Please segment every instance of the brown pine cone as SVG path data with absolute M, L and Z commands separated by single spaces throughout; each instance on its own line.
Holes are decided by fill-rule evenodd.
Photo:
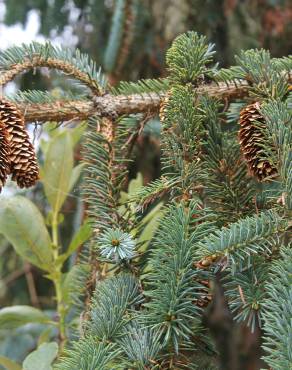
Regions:
M 8 134 L 5 126 L 1 120 L 0 121 L 0 192 L 2 191 L 2 187 L 3 187 L 6 181 L 8 175 L 10 171 L 10 149 L 9 145 Z
M 12 180 L 16 181 L 19 187 L 29 187 L 34 185 L 39 178 L 39 170 L 33 145 L 30 142 L 28 134 L 26 131 L 23 117 L 14 104 L 3 99 L 0 99 L 0 115 L 1 121 L 5 126 L 8 134 L 8 138 L 10 149 L 10 172 L 12 176 Z
M 250 173 L 260 181 L 261 181 L 277 176 L 277 169 L 269 162 L 268 157 L 263 148 L 262 145 L 265 139 L 262 131 L 265 126 L 265 121 L 259 110 L 260 104 L 257 102 L 247 106 L 241 111 L 239 125 L 240 123 L 239 138 L 240 146 L 247 163 Z

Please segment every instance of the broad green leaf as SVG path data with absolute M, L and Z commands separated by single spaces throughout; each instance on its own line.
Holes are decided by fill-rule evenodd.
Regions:
M 38 346 L 39 346 L 44 343 L 49 341 L 52 334 L 52 331 L 53 327 L 51 326 L 49 326 L 45 328 L 41 333 L 38 339 Z
M 121 191 L 120 194 L 119 203 L 122 204 L 126 203 L 126 201 L 127 201 L 129 197 L 128 193 L 127 193 L 123 191 Z
M 73 167 L 73 145 L 71 136 L 67 131 L 63 131 L 56 136 L 52 138 L 47 149 L 42 178 L 46 195 L 54 213 L 58 213 L 62 206 L 70 190 L 70 184 Z
M 79 142 L 86 129 L 87 125 L 85 121 L 82 121 L 77 127 L 69 129 L 69 133 L 70 133 L 72 137 L 74 147 L 78 142 Z
M 136 210 L 136 204 L 133 202 L 128 202 L 132 194 L 138 191 L 138 189 L 142 187 L 143 185 L 143 178 L 141 173 L 138 173 L 136 178 L 131 180 L 129 183 L 128 188 L 128 192 L 125 192 L 121 191 L 120 194 L 119 203 L 121 204 L 119 208 L 118 207 L 118 211 L 120 215 L 124 215 L 127 210 L 130 212 L 129 220 L 133 220 L 135 218 Z
M 23 363 L 23 370 L 52 370 L 52 364 L 57 355 L 58 351 L 58 345 L 55 341 L 50 343 L 44 343 L 40 345 L 37 349 L 28 355 L 25 359 Z
M 22 370 L 22 368 L 19 364 L 12 360 L 4 356 L 0 356 L 0 365 L 1 365 L 7 370 Z
M 76 264 L 77 265 L 72 266 L 68 273 L 64 274 L 64 278 L 62 282 L 62 291 L 64 302 L 69 305 L 72 303 L 71 294 L 74 288 L 74 283 L 71 283 L 75 281 L 80 273 L 80 265 Z
M 92 232 L 92 230 L 89 223 L 88 222 L 84 222 L 74 236 L 66 252 L 66 255 L 70 256 L 76 249 L 86 241 L 88 240 Z
M 141 224 L 144 225 L 146 224 L 154 218 L 152 217 L 155 217 L 157 213 L 159 213 L 160 210 L 163 205 L 163 202 L 161 202 L 159 203 L 141 220 Z
M 50 318 L 40 310 L 30 306 L 22 305 L 17 305 L 15 306 L 7 307 L 0 309 L 0 329 L 10 329 L 19 327 L 28 323 L 37 323 L 46 324 L 51 322 Z
M 42 138 L 39 143 L 41 149 L 44 155 L 46 155 L 47 150 L 49 145 L 49 141 L 43 138 Z M 40 174 L 42 177 L 42 174 L 40 170 Z
M 69 189 L 69 191 L 71 191 L 78 180 L 85 165 L 84 163 L 81 163 L 79 164 L 73 168 L 70 180 Z
M 73 253 L 75 252 L 77 248 L 85 242 L 90 236 L 92 231 L 89 223 L 85 222 L 79 229 L 75 235 L 74 236 L 66 252 L 62 255 L 60 255 L 60 259 L 62 262 L 66 259 Z
M 129 196 L 134 193 L 140 188 L 143 186 L 143 178 L 141 173 L 138 173 L 136 178 L 131 180 L 129 183 L 128 190 L 128 194 Z
M 35 205 L 27 198 L 20 196 L 15 196 L 13 197 L 0 199 L 0 233 L 4 235 L 13 246 L 18 254 L 33 264 L 47 271 L 52 270 L 52 261 L 53 261 L 50 237 L 45 225 L 44 220 L 41 214 Z
M 143 247 L 142 245 L 141 251 L 142 251 L 146 250 L 149 243 L 158 227 L 159 227 L 160 221 L 163 216 L 164 212 L 160 208 L 162 207 L 163 203 L 159 203 L 145 218 L 146 219 L 147 217 L 147 223 L 143 218 L 142 223 L 147 226 L 145 226 L 138 240 L 139 242 L 143 242 Z
M 60 129 L 58 127 L 58 122 L 54 121 L 47 121 L 43 126 L 44 133 L 45 131 L 49 137 L 49 139 L 48 141 L 59 134 L 60 133 Z

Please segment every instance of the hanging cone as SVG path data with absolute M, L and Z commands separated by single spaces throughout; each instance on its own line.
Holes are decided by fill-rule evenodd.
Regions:
M 198 290 L 198 298 L 194 301 L 195 305 L 201 308 L 205 308 L 208 306 L 212 299 L 212 295 L 210 291 L 210 281 L 208 280 L 200 280 L 199 282 L 202 286 L 202 288 Z
M 8 138 L 8 134 L 6 129 L 5 126 L 1 120 L 0 121 L 0 192 L 2 191 L 2 187 L 3 187 L 6 181 L 8 175 L 10 171 L 10 150 Z
M 16 181 L 19 187 L 29 187 L 35 184 L 39 177 L 39 171 L 34 148 L 30 142 L 29 137 L 26 131 L 22 114 L 18 111 L 15 105 L 3 99 L 0 102 L 0 115 L 1 121 L 5 126 L 8 134 L 8 138 L 10 149 L 10 172 L 12 176 L 12 180 Z
M 269 162 L 268 158 L 263 149 L 262 144 L 265 139 L 262 131 L 265 127 L 265 121 L 259 110 L 261 105 L 257 102 L 244 107 L 240 114 L 240 121 L 239 140 L 242 152 L 247 162 L 250 173 L 260 181 L 274 177 L 277 175 L 277 169 Z

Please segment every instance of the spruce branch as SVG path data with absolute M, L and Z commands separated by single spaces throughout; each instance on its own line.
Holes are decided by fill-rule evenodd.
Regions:
M 103 281 L 98 283 L 93 297 L 90 315 L 91 319 L 88 326 L 90 333 L 101 340 L 115 340 L 120 336 L 125 326 L 131 319 L 130 311 L 142 302 L 143 298 L 139 290 L 139 286 L 138 282 L 134 276 L 129 274 L 121 274 L 108 278 Z
M 72 348 L 65 350 L 63 354 L 55 367 L 54 366 L 55 370 L 89 370 L 87 369 L 102 370 L 111 367 L 114 363 L 114 361 L 122 351 L 117 346 L 117 345 L 103 341 L 98 342 L 93 336 L 88 336 L 83 338 L 77 342 L 73 342 Z
M 160 337 L 156 331 L 151 328 L 147 327 L 143 327 L 138 321 L 134 320 L 124 327 L 124 335 L 119 342 L 119 344 L 128 360 L 127 365 L 131 367 L 135 366 L 135 369 L 140 370 L 144 370 L 150 367 L 153 368 L 153 365 L 159 363 L 156 360 L 160 351 L 161 351 L 162 347 L 159 341 Z
M 66 48 L 61 49 L 54 46 L 49 42 L 42 44 L 37 42 L 33 42 L 30 44 L 24 44 L 21 46 L 15 46 L 7 49 L 0 54 L 0 85 L 2 86 L 15 78 L 19 74 L 27 70 L 36 68 L 37 67 L 46 67 L 59 70 L 71 77 L 78 80 L 91 89 L 94 94 L 98 95 L 102 94 L 106 84 L 105 78 L 97 68 L 95 62 L 90 59 L 88 55 L 81 53 L 78 49 L 74 52 Z
M 155 113 L 159 111 L 160 105 L 165 96 L 165 92 L 149 92 L 126 95 L 116 95 L 108 94 L 94 98 L 93 101 L 89 100 L 66 101 L 60 100 L 55 101 L 54 104 L 50 103 L 32 103 L 17 103 L 18 109 L 22 111 L 25 117 L 26 122 L 38 122 L 42 123 L 55 120 L 60 122 L 75 119 L 86 119 L 95 115 L 101 116 L 117 116 L 148 112 Z M 194 90 L 197 95 L 207 94 L 212 97 L 216 97 L 223 100 L 228 99 L 245 98 L 248 94 L 248 82 L 242 81 L 239 86 L 231 82 L 228 86 L 224 83 L 217 84 L 203 85 Z
M 161 94 L 165 93 L 169 90 L 170 86 L 169 82 L 167 78 L 158 78 L 156 79 L 142 79 L 136 82 L 122 81 L 115 87 L 110 88 L 110 92 L 114 95 L 124 95 L 139 94 L 154 93 Z
M 266 139 L 265 150 L 276 164 L 279 169 L 279 176 L 277 180 L 281 191 L 283 200 L 282 203 L 288 210 L 292 210 L 292 196 L 291 198 L 292 190 L 292 111 L 288 107 L 288 105 L 280 101 L 270 101 L 261 107 L 261 112 L 265 118 L 267 134 Z
M 162 336 L 163 343 L 170 346 L 177 353 L 179 348 L 184 342 L 189 340 L 198 324 L 201 313 L 201 308 L 195 303 L 201 295 L 201 289 L 205 287 L 200 283 L 200 279 L 206 279 L 207 274 L 203 271 L 196 269 L 193 265 L 194 245 L 204 235 L 210 232 L 212 225 L 206 218 L 205 211 L 199 211 L 200 205 L 192 201 L 189 207 L 183 202 L 180 204 L 171 204 L 161 222 L 153 244 L 153 251 L 149 262 L 152 270 L 146 275 L 145 280 L 146 289 L 144 294 L 149 298 L 149 302 L 144 303 L 148 310 L 145 315 L 145 321 L 158 329 Z
M 203 111 L 205 115 L 203 124 L 205 129 L 203 148 L 201 158 L 207 169 L 207 176 L 204 185 L 204 190 L 206 194 L 208 205 L 220 215 L 220 222 L 222 225 L 227 222 L 235 221 L 241 216 L 250 213 L 251 203 L 254 194 L 254 190 L 247 173 L 247 169 L 245 164 L 242 160 L 238 144 L 234 134 L 229 132 L 223 132 L 220 121 L 221 117 L 219 113 L 220 106 L 219 102 L 208 97 L 202 97 L 201 102 Z
M 166 61 L 169 68 L 171 82 L 183 85 L 187 83 L 196 84 L 198 79 L 199 78 L 203 78 L 204 74 L 208 74 L 215 68 L 206 68 L 212 62 L 214 53 L 214 44 L 207 44 L 205 36 L 199 36 L 196 32 L 190 31 L 177 37 L 168 51 L 166 57 Z
M 158 179 L 153 181 L 147 185 L 139 189 L 131 196 L 130 201 L 136 203 L 138 210 L 142 210 L 152 203 L 156 200 L 160 198 L 169 193 L 176 184 L 176 182 L 171 180 L 166 177 L 161 177 Z
M 83 161 L 85 165 L 84 184 L 82 194 L 87 204 L 87 215 L 90 217 L 93 229 L 93 236 L 91 242 L 95 244 L 100 241 L 100 235 L 110 228 L 116 229 L 120 229 L 122 222 L 121 218 L 118 212 L 118 203 L 121 185 L 125 179 L 126 167 L 127 160 L 124 151 L 123 145 L 126 141 L 125 136 L 130 134 L 127 130 L 130 120 L 121 119 L 122 123 L 116 125 L 114 119 L 105 118 L 99 119 L 97 116 L 95 119 L 91 118 L 88 132 L 86 134 L 86 140 L 84 146 L 84 156 Z M 87 283 L 87 288 L 88 294 L 87 305 L 89 304 L 90 294 L 94 288 L 97 277 L 102 278 L 101 265 L 98 261 L 95 248 L 91 245 L 90 257 L 89 257 L 91 269 L 90 277 Z
M 266 352 L 264 358 L 268 365 L 274 370 L 291 369 L 292 365 L 292 354 L 291 350 L 292 336 L 292 324 L 291 320 L 292 314 L 292 252 L 291 245 L 281 248 L 281 256 L 279 260 L 275 261 L 271 267 L 269 277 L 266 283 L 266 288 L 268 296 L 264 303 L 264 341 L 263 348 Z
M 79 101 L 86 100 L 87 96 L 83 93 L 78 94 L 74 94 L 69 92 L 64 93 L 63 91 L 59 90 L 48 91 L 34 90 L 27 90 L 23 91 L 19 91 L 15 94 L 7 96 L 7 99 L 19 104 L 44 104 L 44 103 L 48 104 L 52 104 L 52 106 L 59 101 L 67 102 L 72 101 Z
M 93 61 L 85 54 L 65 48 L 58 48 L 48 42 L 44 44 L 34 42 L 30 44 L 10 48 L 0 54 L 0 85 L 4 85 L 25 70 L 37 67 L 45 67 L 57 69 L 78 80 L 91 89 L 95 98 L 83 101 L 71 101 L 60 99 L 53 106 L 44 101 L 32 102 L 18 102 L 18 108 L 24 113 L 27 122 L 35 121 L 42 122 L 51 120 L 64 121 L 72 119 L 84 119 L 95 115 L 102 116 L 115 116 L 128 115 L 134 113 L 157 112 L 168 88 L 169 80 L 143 80 L 136 83 L 121 82 L 119 87 L 112 89 L 110 93 L 106 93 L 106 79 Z M 207 67 L 212 60 L 213 53 L 213 45 L 208 45 L 205 38 L 191 32 L 179 37 L 175 40 L 167 58 L 171 75 L 169 79 L 173 82 L 190 82 L 194 89 L 194 94 L 198 96 L 206 94 L 211 97 L 226 100 L 246 97 L 251 92 L 260 90 L 265 86 L 267 96 L 283 96 L 287 91 L 287 82 L 291 81 L 292 61 L 291 57 L 271 59 L 268 53 L 264 51 L 248 51 L 240 55 L 238 59 L 239 65 L 226 70 L 217 70 L 217 66 Z M 211 78 L 214 82 L 210 83 L 205 81 L 204 75 Z M 266 63 L 260 68 L 257 63 Z M 266 81 L 271 77 L 271 82 Z
M 22 111 L 25 117 L 26 122 L 38 122 L 42 123 L 55 120 L 60 122 L 75 119 L 86 119 L 95 115 L 101 116 L 119 116 L 140 113 L 145 113 L 149 112 L 154 113 L 158 112 L 161 104 L 166 95 L 165 90 L 160 92 L 150 92 L 124 95 L 106 94 L 102 96 L 95 97 L 93 101 L 89 100 L 66 101 L 58 100 L 53 104 L 43 103 L 17 103 L 18 109 Z M 199 96 L 206 95 L 225 101 L 236 99 L 241 99 L 247 97 L 249 93 L 249 85 L 247 81 L 242 80 L 237 83 L 233 82 L 226 84 L 225 82 L 202 85 L 194 89 L 194 93 Z
M 203 265 L 209 261 L 220 260 L 226 258 L 234 273 L 237 269 L 241 270 L 245 267 L 250 266 L 252 256 L 259 254 L 271 254 L 273 250 L 279 243 L 279 235 L 284 232 L 288 227 L 288 221 L 273 210 L 269 210 L 258 215 L 241 219 L 237 222 L 229 224 L 229 226 L 216 231 L 198 243 L 198 249 L 197 254 L 206 256 L 199 263 Z
M 264 306 L 264 299 L 266 296 L 265 284 L 268 276 L 269 262 L 266 262 L 263 257 L 255 256 L 252 261 L 252 264 L 249 268 L 242 271 L 237 271 L 233 274 L 227 274 L 222 281 L 225 295 L 228 300 L 228 304 L 232 313 L 234 313 L 234 319 L 239 322 L 245 322 L 251 329 L 254 332 L 257 326 L 262 326 L 262 310 Z

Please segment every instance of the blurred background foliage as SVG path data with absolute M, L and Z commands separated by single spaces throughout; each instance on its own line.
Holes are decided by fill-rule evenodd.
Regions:
M 7 26 L 19 23 L 25 26 L 31 11 L 38 12 L 40 26 L 39 33 L 45 37 L 53 40 L 69 34 L 69 43 L 90 55 L 106 73 L 111 84 L 115 85 L 121 80 L 133 80 L 166 76 L 165 61 L 165 53 L 173 40 L 177 35 L 188 30 L 193 30 L 206 35 L 210 41 L 216 44 L 216 57 L 221 66 L 233 65 L 235 55 L 242 49 L 257 48 L 265 48 L 270 50 L 272 56 L 279 57 L 287 54 L 291 51 L 292 13 L 292 3 L 288 0 L 104 0 L 8 0 L 4 2 L 6 10 L 3 21 Z M 14 251 L 11 245 L 1 236 L 0 241 L 0 306 L 7 306 L 21 304 L 27 304 L 51 312 L 55 307 L 52 282 L 45 278 L 39 269 L 22 260 Z M 133 162 L 130 168 L 130 178 L 134 178 L 139 171 L 139 180 L 147 183 L 160 175 L 159 120 L 154 118 L 138 139 L 134 149 Z M 43 328 L 41 324 L 30 324 L 14 330 L 7 335 L 7 330 L 0 330 L 0 354 L 21 361 L 42 339 Z M 66 246 L 82 221 L 84 212 L 77 183 L 67 198 L 62 208 L 63 219 L 60 225 L 61 244 Z M 62 76 L 44 71 L 24 73 L 16 82 L 18 89 L 55 89 L 56 93 L 62 89 L 69 89 L 68 81 Z M 34 189 L 25 192 L 25 196 L 32 200 L 43 214 L 47 214 L 48 206 L 41 181 Z M 51 137 L 60 130 L 52 124 L 35 132 L 37 139 L 42 133 L 42 139 L 38 155 L 40 163 L 44 163 L 44 149 Z M 76 144 L 74 151 L 74 161 L 76 166 L 80 158 L 80 144 Z M 66 264 L 73 265 L 74 255 Z M 74 128 L 74 122 L 69 124 Z

